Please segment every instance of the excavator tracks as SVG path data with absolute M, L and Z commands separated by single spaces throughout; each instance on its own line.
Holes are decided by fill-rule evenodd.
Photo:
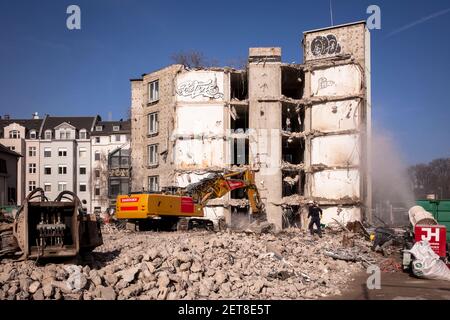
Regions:
M 189 220 L 186 218 L 180 218 L 177 223 L 176 228 L 177 231 L 188 231 L 189 229 Z
M 177 231 L 182 231 L 199 230 L 197 229 L 206 230 L 210 230 L 210 231 L 214 230 L 214 225 L 212 221 L 204 219 L 182 218 L 180 218 L 177 224 Z

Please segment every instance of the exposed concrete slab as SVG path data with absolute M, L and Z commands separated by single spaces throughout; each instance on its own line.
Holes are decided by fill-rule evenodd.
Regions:
M 334 219 L 345 225 L 349 221 L 361 220 L 361 212 L 360 208 L 356 207 L 339 207 L 331 207 L 323 208 L 323 213 L 321 222 L 325 224 L 331 224 L 336 223 Z
M 325 69 L 316 70 L 311 72 L 312 75 L 311 80 L 311 89 L 313 96 L 339 96 L 355 94 L 359 93 L 362 87 L 362 77 L 361 70 L 356 65 L 352 64 L 353 65 L 348 65 L 332 67 Z
M 360 179 L 359 170 L 355 169 L 345 170 L 342 169 L 338 170 L 326 170 L 314 173 L 313 175 L 312 188 L 312 194 L 316 197 L 336 200 L 347 197 L 352 198 L 359 198 L 360 194 Z
M 359 135 L 332 135 L 330 136 L 323 136 L 312 139 L 311 161 L 312 165 L 319 164 L 323 164 L 327 166 L 351 166 L 358 165 L 360 160 L 360 150 Z
M 360 120 L 359 116 L 360 100 L 354 99 L 355 100 L 338 101 L 315 105 L 312 109 L 312 129 L 324 132 L 329 132 L 343 130 L 357 129 L 359 126 Z

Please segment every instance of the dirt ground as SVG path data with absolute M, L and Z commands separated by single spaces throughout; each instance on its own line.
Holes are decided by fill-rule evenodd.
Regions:
M 327 299 L 354 300 L 450 300 L 450 281 L 418 279 L 405 272 L 387 272 L 381 274 L 381 289 L 368 290 L 366 283 L 368 276 L 364 271 L 355 276 L 354 280 L 350 282 L 347 289 L 342 292 L 342 295 L 325 298 Z

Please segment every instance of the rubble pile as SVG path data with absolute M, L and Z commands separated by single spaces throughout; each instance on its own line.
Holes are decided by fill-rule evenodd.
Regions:
M 205 231 L 183 232 L 134 232 L 110 228 L 104 235 L 104 244 L 93 252 L 93 261 L 91 265 L 56 264 L 52 263 L 41 265 L 31 261 L 14 262 L 9 260 L 2 260 L 0 266 L 0 299 L 75 299 L 79 300 L 110 299 L 310 299 L 339 294 L 356 272 L 363 270 L 363 261 L 369 261 L 372 254 L 369 248 L 369 243 L 362 238 L 357 238 L 351 251 L 364 259 L 343 260 L 329 256 L 330 252 L 342 254 L 341 238 L 335 234 L 325 234 L 321 239 L 312 237 L 299 230 L 292 230 L 276 234 L 264 234 L 239 232 L 209 232 Z

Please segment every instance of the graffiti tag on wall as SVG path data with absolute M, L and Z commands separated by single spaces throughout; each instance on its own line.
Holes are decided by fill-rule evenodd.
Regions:
M 216 99 L 223 98 L 224 94 L 220 92 L 219 88 L 217 84 L 217 79 L 211 80 L 203 82 L 196 80 L 189 80 L 182 83 L 178 86 L 176 91 L 178 95 L 188 97 L 194 98 L 200 96 Z
M 331 80 L 329 80 L 325 77 L 322 77 L 318 79 L 318 89 L 324 89 L 328 87 L 336 85 L 335 84 L 335 82 Z
M 311 51 L 314 56 L 318 56 L 330 54 L 339 54 L 341 51 L 341 47 L 337 40 L 335 36 L 330 34 L 331 35 L 323 36 L 319 36 L 315 37 L 311 44 Z

